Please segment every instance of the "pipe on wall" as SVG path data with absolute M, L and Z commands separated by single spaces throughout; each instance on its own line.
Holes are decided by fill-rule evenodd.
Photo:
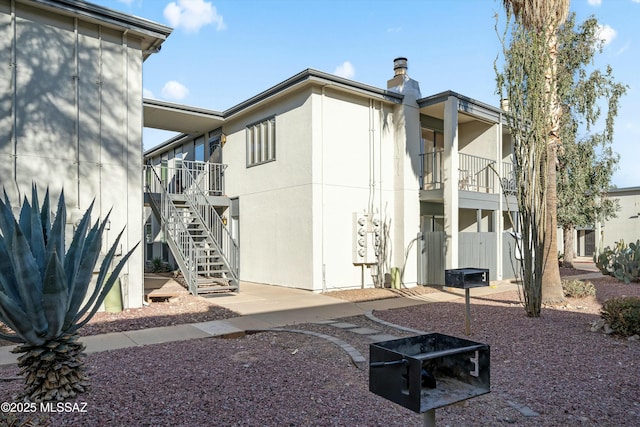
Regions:
M 12 175 L 13 183 L 18 193 L 18 200 L 21 200 L 19 189 L 17 182 L 17 115 L 16 107 L 17 99 L 17 36 L 16 19 L 15 0 L 12 0 L 10 8 L 11 12 L 11 35 L 12 39 L 11 44 L 11 62 L 10 66 L 11 70 L 12 99 L 11 106 L 11 121 L 12 125 L 11 134 L 13 168 Z
M 79 131 L 80 121 L 79 94 L 79 44 L 78 23 L 78 19 L 74 17 L 74 74 L 72 78 L 74 82 L 74 127 L 75 155 L 76 177 L 76 208 L 81 209 L 81 181 L 80 158 L 80 129 Z

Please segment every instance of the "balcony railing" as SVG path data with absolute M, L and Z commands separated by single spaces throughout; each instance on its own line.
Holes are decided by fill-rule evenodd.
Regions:
M 463 190 L 487 193 L 494 193 L 496 179 L 495 161 L 488 159 L 462 153 L 459 153 L 459 177 L 458 181 L 459 189 Z
M 421 154 L 422 160 L 421 188 L 425 190 L 442 189 L 443 177 L 443 150 L 437 150 L 435 151 Z
M 508 162 L 502 162 L 502 168 L 498 170 L 496 161 L 459 152 L 459 164 L 457 180 L 459 190 L 489 193 L 501 193 L 501 187 L 511 194 L 515 191 L 515 183 L 512 164 Z M 441 189 L 444 181 L 443 172 L 443 150 L 438 150 L 421 154 L 422 160 L 421 189 L 426 190 Z
M 196 161 L 175 160 L 164 161 L 159 165 L 149 165 L 145 166 L 145 183 L 153 192 L 154 180 L 152 179 L 152 170 L 159 176 L 166 189 L 169 194 L 183 194 L 190 189 L 194 187 L 199 187 L 206 195 L 217 196 L 225 195 L 224 175 L 225 164 Z
M 515 173 L 513 163 L 509 162 L 502 162 L 502 173 L 501 184 L 502 190 L 505 195 L 514 195 L 517 193 L 517 189 L 515 177 Z

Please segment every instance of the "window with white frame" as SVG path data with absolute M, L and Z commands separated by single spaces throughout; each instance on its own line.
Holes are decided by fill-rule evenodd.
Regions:
M 275 116 L 266 120 L 247 126 L 247 167 L 253 166 L 276 160 L 276 144 L 275 121 Z

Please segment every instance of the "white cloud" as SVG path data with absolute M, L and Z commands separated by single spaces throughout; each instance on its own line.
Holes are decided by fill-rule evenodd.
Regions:
M 143 88 L 143 98 L 154 98 L 155 100 L 155 97 L 152 91 L 145 88 Z
M 599 25 L 599 27 L 597 33 L 597 37 L 603 41 L 605 46 L 609 44 L 616 36 L 617 34 L 615 30 L 611 27 L 608 25 Z
M 635 3 L 640 3 L 640 0 L 631 0 Z
M 352 64 L 348 61 L 345 61 L 344 63 L 336 67 L 334 74 L 340 77 L 351 79 L 354 77 L 355 73 L 355 69 Z
M 402 26 L 398 26 L 400 27 L 392 27 L 387 29 L 387 32 L 390 33 L 398 33 L 402 31 Z
M 218 14 L 216 8 L 209 2 L 202 0 L 177 0 L 177 2 L 171 2 L 164 8 L 164 16 L 172 27 L 177 28 L 182 28 L 188 32 L 197 32 L 201 27 L 211 24 L 215 24 L 218 31 L 227 29 L 222 16 Z
M 161 92 L 163 97 L 168 99 L 179 100 L 184 99 L 188 95 L 189 91 L 185 86 L 178 82 L 174 80 L 167 82 L 163 87 Z
M 588 0 L 588 4 L 592 6 L 600 6 L 602 2 L 602 0 Z

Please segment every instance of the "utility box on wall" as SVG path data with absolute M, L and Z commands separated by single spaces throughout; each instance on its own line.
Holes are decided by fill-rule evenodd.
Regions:
M 357 265 L 370 264 L 376 264 L 378 251 L 380 244 L 380 222 L 377 216 L 372 214 L 353 212 L 353 252 L 352 263 Z

